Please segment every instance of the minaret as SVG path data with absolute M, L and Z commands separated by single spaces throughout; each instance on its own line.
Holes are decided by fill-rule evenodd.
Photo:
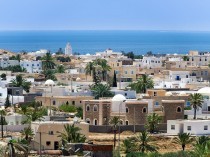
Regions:
M 65 55 L 72 55 L 72 48 L 70 44 L 71 43 L 67 43 L 66 47 L 65 48 Z

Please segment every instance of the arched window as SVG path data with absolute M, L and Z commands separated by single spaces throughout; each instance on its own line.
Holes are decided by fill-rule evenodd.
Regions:
M 129 111 L 128 107 L 126 107 L 126 113 L 130 112 Z
M 143 113 L 147 113 L 147 108 L 145 106 L 142 110 Z
M 94 125 L 98 125 L 97 120 L 98 119 L 94 119 L 93 122 Z
M 129 121 L 127 120 L 125 121 L 126 125 L 129 125 Z
M 93 110 L 93 111 L 97 112 L 95 111 L 98 111 L 98 106 L 96 105 L 94 105 Z
M 182 112 L 182 110 L 180 106 L 177 107 L 177 112 Z
M 86 122 L 90 124 L 90 119 L 88 118 L 86 118 Z
M 90 105 L 86 105 L 86 111 L 90 111 Z

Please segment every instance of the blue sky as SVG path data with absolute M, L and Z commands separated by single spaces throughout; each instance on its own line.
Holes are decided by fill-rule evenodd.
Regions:
M 0 30 L 183 30 L 210 31 L 210 0 L 0 0 Z

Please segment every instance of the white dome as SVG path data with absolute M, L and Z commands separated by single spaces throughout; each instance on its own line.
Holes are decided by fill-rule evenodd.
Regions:
M 120 102 L 118 101 L 122 102 L 126 100 L 125 96 L 122 95 L 122 94 L 119 94 L 115 95 L 112 99 L 112 101 L 117 101 Z
M 88 54 L 87 52 L 86 56 L 90 56 L 89 52 Z
M 186 92 L 182 91 L 178 94 L 181 96 L 185 96 L 186 94 Z
M 54 81 L 49 79 L 49 81 L 48 79 L 45 83 L 46 86 L 54 86 L 55 85 Z
M 82 80 L 78 77 L 77 76 L 76 81 L 80 81 Z
M 203 95 L 210 95 L 210 87 L 205 87 L 200 89 L 199 89 L 197 93 L 199 93 Z
M 174 95 L 170 92 L 167 92 L 166 91 L 165 96 L 171 96 Z

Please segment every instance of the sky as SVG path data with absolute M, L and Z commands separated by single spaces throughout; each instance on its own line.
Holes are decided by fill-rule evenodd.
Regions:
M 0 0 L 0 30 L 172 30 L 195 31 L 210 31 L 210 0 Z

